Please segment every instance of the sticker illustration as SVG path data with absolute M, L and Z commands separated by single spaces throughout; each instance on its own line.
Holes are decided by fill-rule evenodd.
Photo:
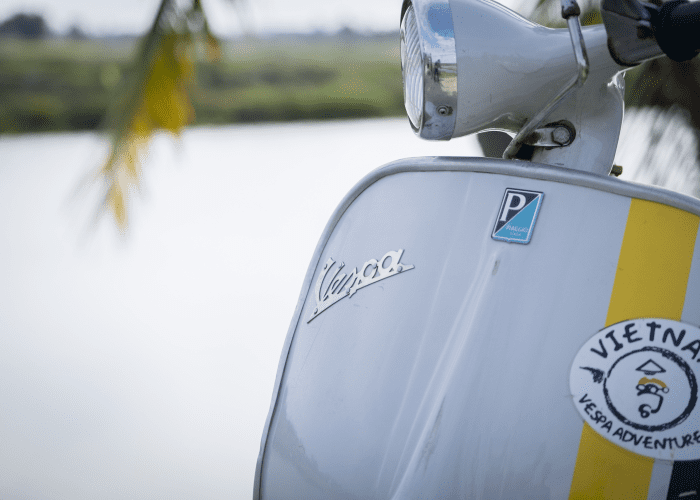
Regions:
M 650 318 L 622 322 L 603 329 L 586 342 L 575 357 L 570 373 L 570 388 L 575 406 L 585 421 L 601 435 L 613 443 L 641 455 L 664 460 L 700 460 L 700 406 L 698 402 L 698 378 L 700 374 L 700 328 L 668 319 Z
M 508 188 L 505 192 L 492 234 L 493 239 L 524 244 L 529 243 L 544 194 L 540 192 Z

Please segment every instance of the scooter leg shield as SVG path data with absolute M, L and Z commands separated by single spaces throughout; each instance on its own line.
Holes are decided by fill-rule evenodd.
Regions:
M 597 389 L 591 372 L 573 365 L 584 345 L 613 322 L 659 315 L 652 296 L 648 309 L 627 311 L 615 303 L 621 278 L 619 268 L 635 204 L 640 201 L 668 209 L 687 233 L 685 282 L 677 285 L 677 320 L 699 325 L 700 313 L 685 305 L 690 294 L 700 301 L 700 258 L 695 248 L 699 201 L 657 189 L 630 185 L 615 179 L 541 165 L 486 159 L 424 158 L 398 161 L 372 173 L 348 195 L 330 221 L 312 261 L 282 357 L 256 474 L 256 496 L 263 498 L 449 498 L 496 499 L 569 498 L 581 480 L 582 435 L 588 425 L 605 444 L 622 450 L 612 436 L 618 421 L 604 406 L 586 409 L 572 389 L 576 376 Z M 614 423 L 608 432 L 584 416 L 597 408 Z M 611 360 L 616 351 L 611 339 L 602 337 L 599 349 L 606 348 Z M 641 457 L 652 464 L 639 480 L 648 490 L 654 458 Z M 657 291 L 641 289 L 636 294 L 653 296 Z M 624 345 L 623 332 L 614 339 Z

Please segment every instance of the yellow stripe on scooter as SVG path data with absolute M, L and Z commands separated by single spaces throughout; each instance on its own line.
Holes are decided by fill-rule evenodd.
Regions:
M 632 199 L 628 216 L 605 326 L 629 319 L 648 317 L 655 317 L 680 320 L 683 306 L 700 217 L 672 207 L 648 201 Z M 646 500 L 653 467 L 654 460 L 628 451 L 603 438 L 586 423 L 584 423 L 570 492 L 569 499 L 624 500 Z

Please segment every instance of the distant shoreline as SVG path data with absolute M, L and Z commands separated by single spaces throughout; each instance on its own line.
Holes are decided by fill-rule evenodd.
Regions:
M 404 114 L 400 66 L 398 33 L 364 35 L 345 30 L 335 34 L 290 34 L 260 37 L 242 37 L 222 41 L 222 60 L 217 62 L 200 61 L 197 65 L 197 82 L 190 92 L 197 124 L 219 124 L 400 116 Z M 38 40 L 29 40 L 7 37 L 0 37 L 0 133 L 84 130 L 101 129 L 107 110 L 131 70 L 137 38 L 126 36 L 76 39 L 54 37 Z

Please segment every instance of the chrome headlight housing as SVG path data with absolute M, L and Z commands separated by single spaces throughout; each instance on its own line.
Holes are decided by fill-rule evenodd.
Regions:
M 457 62 L 453 22 L 449 2 L 444 0 L 406 0 L 403 5 L 400 28 L 401 60 L 405 106 L 408 114 L 410 123 L 416 134 L 425 139 L 448 140 L 452 137 L 455 127 L 457 104 Z

